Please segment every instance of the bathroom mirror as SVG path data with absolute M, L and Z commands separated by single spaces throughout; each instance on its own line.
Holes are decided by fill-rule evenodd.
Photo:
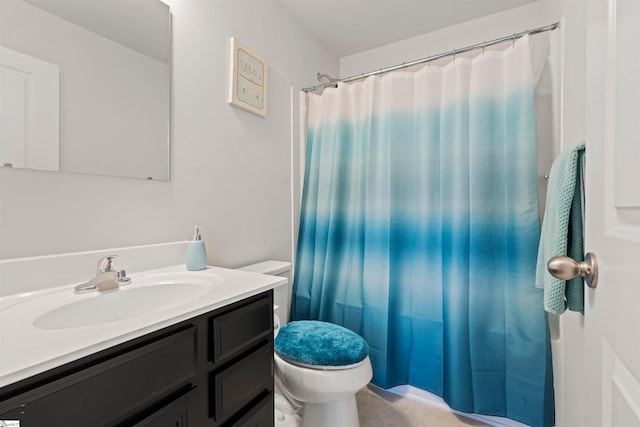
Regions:
M 0 8 L 0 166 L 159 180 L 169 180 L 171 18 L 168 5 L 158 0 L 1 0 Z

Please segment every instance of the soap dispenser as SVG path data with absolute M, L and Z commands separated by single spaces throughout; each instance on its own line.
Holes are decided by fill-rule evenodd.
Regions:
M 195 233 L 192 241 L 188 243 L 186 263 L 186 269 L 192 271 L 205 269 L 207 266 L 207 259 L 205 246 L 204 242 L 201 237 L 200 230 L 200 226 L 195 226 Z

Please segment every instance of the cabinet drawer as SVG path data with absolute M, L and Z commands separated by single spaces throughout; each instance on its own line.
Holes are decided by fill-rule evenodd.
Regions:
M 213 372 L 210 376 L 210 390 L 213 394 L 210 400 L 210 415 L 217 421 L 225 420 L 239 410 L 261 395 L 273 391 L 273 344 L 269 343 L 252 354 L 218 373 Z
M 164 394 L 188 382 L 195 372 L 195 358 L 196 326 L 191 327 L 85 369 L 79 371 L 10 399 L 0 405 L 0 419 L 17 419 L 25 426 L 39 426 L 50 425 L 54 421 L 56 425 L 73 426 L 81 424 L 87 426 L 98 426 L 107 425 Z
M 214 317 L 211 322 L 209 341 L 211 345 L 210 360 L 216 363 L 249 348 L 263 338 L 273 339 L 273 313 L 272 308 L 273 304 L 270 292 L 260 299 L 222 315 Z
M 273 393 L 270 393 L 244 416 L 232 425 L 232 427 L 274 427 L 274 397 Z
M 177 427 L 191 427 L 199 425 L 197 412 L 197 398 L 198 388 L 193 388 L 185 394 L 172 401 L 151 415 L 139 422 L 134 424 L 133 427 L 162 427 L 166 426 Z

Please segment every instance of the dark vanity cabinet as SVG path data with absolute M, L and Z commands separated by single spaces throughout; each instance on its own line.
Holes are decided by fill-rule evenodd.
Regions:
M 213 427 L 240 426 L 252 427 L 273 426 L 273 291 L 269 291 L 135 339 L 13 384 L 0 389 L 0 420 L 21 420 L 20 427 L 63 426 L 157 426 L 178 427 L 209 426 Z

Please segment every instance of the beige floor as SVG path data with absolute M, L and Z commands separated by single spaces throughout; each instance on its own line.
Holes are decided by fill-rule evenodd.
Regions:
M 404 397 L 373 387 L 366 387 L 356 395 L 361 427 L 452 427 L 479 426 L 489 426 L 484 423 L 457 415 L 451 412 L 410 398 Z

